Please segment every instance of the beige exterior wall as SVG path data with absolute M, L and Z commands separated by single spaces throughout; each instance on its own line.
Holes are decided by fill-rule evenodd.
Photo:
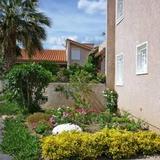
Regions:
M 114 86 L 119 95 L 119 107 L 130 112 L 134 115 L 143 119 L 147 121 L 151 124 L 156 126 L 160 128 L 160 17 L 159 19 L 160 11 L 160 0 L 125 0 L 124 4 L 125 8 L 124 18 L 116 27 L 116 41 L 115 53 L 118 54 L 123 52 L 124 56 L 124 86 Z M 144 75 L 136 75 L 136 45 L 143 43 L 143 42 L 148 41 L 148 74 Z
M 105 73 L 105 58 L 104 56 L 101 62 L 101 73 Z
M 69 42 L 68 41 L 67 48 L 67 60 L 68 60 L 67 64 L 68 66 L 75 63 L 82 65 L 85 64 L 85 63 L 87 60 L 89 53 L 90 50 L 86 49 L 83 48 L 73 44 Z M 71 58 L 71 54 L 72 48 L 76 48 L 80 49 L 80 60 L 72 60 Z

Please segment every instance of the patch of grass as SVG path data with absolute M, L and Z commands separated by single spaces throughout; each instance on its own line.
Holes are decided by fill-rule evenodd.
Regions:
M 9 119 L 5 121 L 4 136 L 3 141 L 1 147 L 4 152 L 13 156 L 14 158 L 14 160 L 38 160 L 40 151 L 39 150 L 39 142 L 38 138 L 30 134 L 30 133 L 24 125 L 21 118 L 16 118 L 18 119 Z
M 1 94 L 0 95 L 0 102 L 5 100 L 5 95 Z
M 4 102 L 5 103 L 0 103 L 0 116 L 3 115 L 15 115 L 21 112 L 21 111 L 18 105 L 14 103 Z

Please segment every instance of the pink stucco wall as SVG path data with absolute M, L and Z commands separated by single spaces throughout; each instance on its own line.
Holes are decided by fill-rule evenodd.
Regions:
M 115 53 L 118 54 L 123 52 L 124 56 L 124 86 L 114 86 L 119 95 L 119 107 L 130 112 L 134 115 L 139 117 L 160 128 L 160 0 L 125 0 L 125 9 L 124 18 L 116 27 L 116 33 L 115 40 L 116 38 L 115 44 L 116 42 Z M 143 42 L 148 41 L 148 74 L 144 75 L 136 75 L 136 45 L 143 43 Z

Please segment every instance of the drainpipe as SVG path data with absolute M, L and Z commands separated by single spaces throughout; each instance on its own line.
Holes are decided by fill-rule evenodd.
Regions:
M 107 5 L 107 23 L 106 34 L 107 38 L 106 43 L 107 48 L 106 49 L 106 61 L 105 72 L 107 79 L 106 83 L 106 87 L 110 89 L 114 89 L 115 83 L 115 16 L 116 4 L 116 0 L 108 0 Z

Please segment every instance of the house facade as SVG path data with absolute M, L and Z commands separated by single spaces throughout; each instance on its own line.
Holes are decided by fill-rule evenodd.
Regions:
M 108 7 L 108 15 L 107 19 L 108 23 L 107 27 L 107 31 L 108 39 L 107 37 L 108 46 L 106 54 L 112 62 L 112 65 L 108 64 L 108 59 L 107 61 L 106 74 L 112 70 L 112 75 L 108 81 L 113 81 L 108 83 L 108 88 L 114 88 L 118 92 L 119 98 L 119 108 L 123 110 L 127 111 L 131 113 L 135 116 L 143 119 L 148 122 L 152 125 L 160 129 L 160 65 L 160 21 L 159 17 L 160 13 L 160 0 L 108 0 L 107 9 Z
M 68 39 L 66 41 L 66 48 L 63 50 L 56 50 L 52 49 L 52 50 L 45 49 L 41 51 L 36 51 L 36 53 L 30 58 L 27 53 L 24 49 L 22 49 L 21 54 L 22 55 L 17 58 L 17 63 L 33 62 L 37 62 L 38 63 L 44 61 L 52 62 L 57 64 L 62 67 L 66 67 L 72 64 L 76 64 L 83 65 L 85 64 L 89 56 L 93 51 L 94 53 L 95 58 L 98 58 L 98 62 L 97 71 L 100 72 L 104 73 L 105 71 L 105 48 L 106 50 L 105 42 L 100 45 L 95 47 L 94 44 L 88 43 L 82 43 Z
M 85 64 L 86 61 L 88 57 L 91 50 L 93 49 L 94 45 L 94 44 L 81 43 L 68 39 L 66 41 L 66 52 L 67 66 L 72 65 L 70 64 L 74 64 L 76 63 L 81 65 Z

